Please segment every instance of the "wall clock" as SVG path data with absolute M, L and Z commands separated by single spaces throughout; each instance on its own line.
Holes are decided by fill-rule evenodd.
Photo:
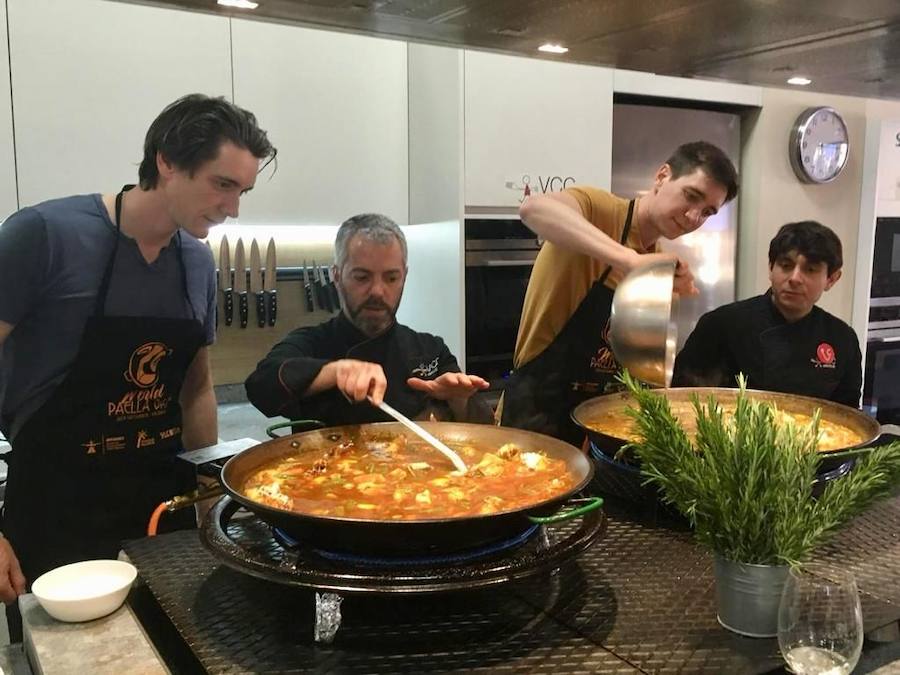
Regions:
M 835 179 L 845 167 L 849 152 L 849 136 L 843 119 L 837 111 L 829 107 L 813 107 L 805 110 L 799 115 L 790 134 L 789 147 L 790 162 L 795 173 L 804 183 L 826 183 Z

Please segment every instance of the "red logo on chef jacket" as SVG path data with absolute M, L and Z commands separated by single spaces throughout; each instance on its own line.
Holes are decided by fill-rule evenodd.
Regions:
M 821 342 L 816 349 L 816 358 L 811 361 L 817 366 L 815 367 L 835 368 L 836 354 L 834 349 L 828 342 Z

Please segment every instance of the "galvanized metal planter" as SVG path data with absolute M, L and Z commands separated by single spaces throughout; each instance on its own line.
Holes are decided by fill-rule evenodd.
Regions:
M 715 572 L 718 619 L 719 623 L 727 629 L 742 635 L 752 637 L 775 637 L 777 633 L 779 601 L 790 569 L 788 565 L 763 565 L 739 563 L 715 556 Z

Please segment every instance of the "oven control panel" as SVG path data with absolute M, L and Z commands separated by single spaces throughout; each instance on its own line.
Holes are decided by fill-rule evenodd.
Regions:
M 874 297 L 870 299 L 870 304 L 868 322 L 868 331 L 877 331 L 887 329 L 900 329 L 900 297 L 896 296 L 890 297 Z

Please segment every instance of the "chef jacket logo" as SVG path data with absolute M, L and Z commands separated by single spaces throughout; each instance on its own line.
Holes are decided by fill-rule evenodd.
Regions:
M 437 373 L 439 357 L 435 357 L 430 363 L 421 363 L 416 367 L 412 369 L 411 374 L 421 378 L 429 377 Z
M 834 349 L 828 342 L 821 342 L 816 349 L 816 358 L 810 360 L 817 368 L 836 368 L 836 354 Z
M 537 176 L 537 184 L 533 186 L 530 175 L 524 174 L 519 182 L 512 180 L 505 182 L 505 188 L 522 193 L 518 201 L 521 203 L 526 198 L 532 194 L 538 192 L 545 194 L 549 192 L 560 191 L 575 183 L 574 177 L 570 176 L 565 177 L 557 176 Z
M 152 387 L 157 381 L 159 364 L 162 358 L 170 354 L 172 350 L 160 342 L 150 342 L 142 345 L 133 352 L 129 360 L 128 369 L 124 374 L 125 380 L 142 388 Z

